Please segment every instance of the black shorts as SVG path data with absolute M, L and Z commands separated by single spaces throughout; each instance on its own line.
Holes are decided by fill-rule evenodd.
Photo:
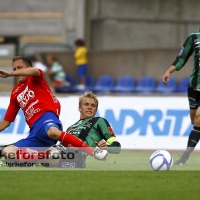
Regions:
M 190 109 L 194 110 L 198 108 L 200 105 L 200 91 L 194 90 L 193 88 L 189 87 L 188 90 L 188 97 Z

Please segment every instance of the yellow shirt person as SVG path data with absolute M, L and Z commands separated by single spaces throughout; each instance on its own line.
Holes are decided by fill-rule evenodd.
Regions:
M 75 41 L 75 45 L 76 49 L 74 54 L 75 62 L 75 63 L 77 67 L 77 75 L 79 83 L 78 87 L 77 85 L 77 90 L 86 90 L 86 84 L 85 86 L 86 80 L 86 73 L 88 66 L 87 52 L 87 48 L 86 48 L 83 40 L 79 39 Z
M 79 47 L 78 47 L 75 52 L 74 56 L 75 58 L 75 63 L 77 66 L 85 64 L 87 64 L 88 60 L 87 59 L 87 48 L 83 46 Z

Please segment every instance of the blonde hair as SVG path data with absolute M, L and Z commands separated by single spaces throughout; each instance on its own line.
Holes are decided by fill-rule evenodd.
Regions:
M 96 104 L 96 111 L 98 107 L 98 100 L 96 96 L 97 95 L 94 95 L 92 91 L 88 91 L 86 92 L 81 96 L 79 98 L 79 109 L 81 107 L 83 99 L 86 98 L 91 98 L 95 100 Z

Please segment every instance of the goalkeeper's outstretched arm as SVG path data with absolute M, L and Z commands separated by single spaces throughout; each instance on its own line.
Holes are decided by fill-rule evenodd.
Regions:
M 4 130 L 5 129 L 10 126 L 11 122 L 6 120 L 1 120 L 0 123 L 0 132 Z

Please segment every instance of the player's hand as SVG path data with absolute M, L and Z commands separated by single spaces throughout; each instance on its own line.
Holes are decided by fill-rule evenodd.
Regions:
M 0 78 L 5 78 L 9 77 L 10 72 L 9 74 L 9 72 L 4 70 L 0 70 Z
M 170 72 L 167 71 L 162 78 L 162 82 L 166 85 L 168 85 L 168 81 L 170 80 Z
M 171 72 L 172 74 L 175 70 L 176 72 L 176 66 L 172 65 L 165 73 L 162 78 L 162 82 L 166 85 L 168 85 L 168 81 L 169 83 Z
M 108 150 L 106 149 L 108 149 L 106 141 L 103 139 L 99 142 L 95 142 L 95 144 L 98 144 L 96 145 L 102 149 Z

